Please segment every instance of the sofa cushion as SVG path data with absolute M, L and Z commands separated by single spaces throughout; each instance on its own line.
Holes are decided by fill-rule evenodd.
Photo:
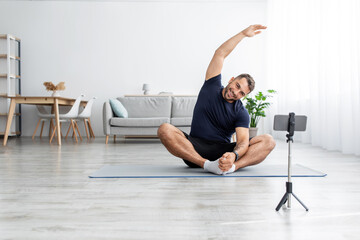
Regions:
M 126 118 L 128 117 L 128 113 L 126 109 L 119 100 L 115 99 L 109 99 L 110 104 L 112 109 L 114 113 L 117 117 Z
M 171 119 L 170 123 L 175 126 L 191 126 L 192 118 L 193 117 L 182 117 L 178 118 L 171 118 Z
M 172 118 L 183 117 L 192 117 L 194 108 L 197 100 L 197 98 L 196 96 L 192 97 L 172 97 L 172 105 L 171 116 Z
M 129 118 L 141 118 L 162 117 L 170 117 L 171 111 L 171 97 L 165 97 L 167 96 L 159 97 L 149 97 L 143 96 L 145 97 L 121 97 L 117 99 L 124 105 L 128 112 Z
M 159 117 L 157 118 L 111 118 L 110 120 L 110 124 L 111 126 L 128 127 L 159 127 L 161 124 L 170 122 L 170 119 L 165 117 Z

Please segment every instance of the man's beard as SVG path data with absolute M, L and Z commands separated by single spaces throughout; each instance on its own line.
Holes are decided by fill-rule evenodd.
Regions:
M 236 98 L 235 100 L 233 96 L 232 98 L 230 97 L 229 99 L 228 94 L 229 92 L 231 96 L 233 95 L 228 86 L 225 88 L 224 95 L 225 96 L 223 96 L 225 100 L 234 101 L 238 100 Z

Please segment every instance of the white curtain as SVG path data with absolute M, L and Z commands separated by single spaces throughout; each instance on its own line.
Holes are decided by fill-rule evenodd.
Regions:
M 360 0 L 268 0 L 268 18 L 266 34 L 267 42 L 267 88 L 278 90 L 268 118 L 264 122 L 265 128 L 275 136 L 285 138 L 285 133 L 273 132 L 271 128 L 274 114 L 287 114 L 294 111 L 297 115 L 308 115 L 308 121 L 307 131 L 303 133 L 295 133 L 296 140 L 322 147 L 329 150 L 338 150 L 344 153 L 360 155 L 360 33 Z

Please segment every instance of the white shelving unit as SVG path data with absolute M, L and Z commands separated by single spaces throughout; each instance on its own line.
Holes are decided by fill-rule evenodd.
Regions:
M 5 134 L 4 133 L 9 110 L 10 100 L 7 96 L 16 96 L 21 95 L 21 57 L 20 53 L 21 47 L 21 40 L 18 38 L 10 34 L 0 34 L 0 136 Z M 21 104 L 15 108 L 16 109 L 11 127 L 9 136 L 21 135 Z

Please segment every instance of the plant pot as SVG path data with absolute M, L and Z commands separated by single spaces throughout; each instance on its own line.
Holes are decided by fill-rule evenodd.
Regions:
M 256 128 L 250 127 L 249 130 L 249 137 L 251 138 L 257 136 L 257 134 L 258 128 Z
M 53 91 L 52 96 L 53 97 L 59 97 L 60 95 L 61 94 L 57 91 Z

